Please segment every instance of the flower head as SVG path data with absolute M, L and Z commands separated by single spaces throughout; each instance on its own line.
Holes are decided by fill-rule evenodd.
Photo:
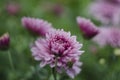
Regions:
M 77 22 L 79 26 L 79 27 L 83 33 L 83 36 L 88 39 L 90 39 L 97 35 L 99 31 L 98 30 L 96 26 L 88 19 L 83 18 L 79 17 L 77 17 Z
M 32 53 L 33 57 L 34 55 L 35 60 L 41 61 L 40 66 L 43 67 L 46 65 L 50 65 L 51 68 L 56 67 L 57 67 L 57 71 L 60 72 L 61 72 L 62 69 L 65 69 L 67 73 L 70 77 L 74 78 L 74 76 L 78 74 L 80 71 L 79 67 L 81 66 L 81 62 L 79 62 L 79 56 L 84 52 L 80 50 L 82 46 L 82 44 L 80 44 L 80 43 L 76 41 L 76 36 L 71 36 L 70 32 L 66 32 L 63 30 L 51 30 L 51 31 L 47 33 L 45 38 L 39 38 L 39 39 L 35 41 L 35 43 L 32 47 L 31 49 Z
M 22 20 L 22 24 L 25 28 L 34 33 L 42 36 L 45 36 L 46 33 L 50 31 L 49 30 L 53 29 L 52 28 L 52 25 L 46 21 L 42 20 L 43 19 L 38 19 L 26 17 L 23 17 Z
M 115 22 L 117 21 L 115 20 L 119 20 L 120 14 L 120 9 L 118 5 L 117 7 L 117 5 L 106 2 L 96 2 L 92 4 L 91 3 L 90 9 L 90 13 L 98 20 L 99 20 L 104 24 L 112 24 L 110 23 L 114 24 L 120 21 Z
M 6 33 L 0 37 L 0 50 L 7 50 L 9 47 L 10 42 L 10 38 L 8 33 Z

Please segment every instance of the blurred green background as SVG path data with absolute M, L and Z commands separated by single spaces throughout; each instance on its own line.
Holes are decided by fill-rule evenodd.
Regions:
M 51 22 L 54 27 L 54 28 L 61 29 L 63 28 L 66 31 L 70 31 L 72 35 L 76 35 L 79 42 L 83 43 L 83 48 L 81 49 L 85 51 L 83 55 L 82 55 L 80 59 L 83 63 L 83 65 L 81 68 L 82 70 L 80 74 L 75 77 L 75 79 L 70 79 L 66 74 L 62 73 L 62 75 L 58 75 L 59 80 L 120 80 L 120 56 L 118 56 L 114 54 L 117 49 L 108 46 L 101 48 L 90 40 L 84 40 L 84 39 L 81 35 L 81 33 L 78 26 L 76 22 L 76 17 L 79 16 L 90 18 L 91 18 L 93 22 L 97 25 L 102 25 L 97 21 L 92 19 L 88 14 L 89 13 L 86 9 L 88 6 L 92 1 L 93 0 L 0 0 L 0 35 L 4 34 L 5 32 L 9 32 L 11 41 L 10 46 L 10 51 L 12 55 L 12 59 L 15 67 L 15 71 L 12 71 L 10 65 L 7 52 L 5 51 L 0 51 L 0 80 L 53 80 L 53 78 L 51 74 L 51 71 L 49 67 L 41 68 L 39 66 L 39 62 L 35 61 L 32 56 L 30 50 L 30 44 L 37 38 L 36 36 L 32 36 L 26 29 L 24 29 L 21 23 L 21 18 L 25 16 L 30 17 L 40 18 L 48 21 Z M 12 3 L 14 3 L 18 6 L 18 11 L 14 14 L 9 13 L 9 12 L 6 8 L 7 4 L 8 5 Z M 56 11 L 55 7 L 57 6 L 60 10 Z

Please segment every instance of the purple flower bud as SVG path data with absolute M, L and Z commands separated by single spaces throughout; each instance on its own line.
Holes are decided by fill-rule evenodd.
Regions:
M 8 33 L 6 33 L 0 37 L 0 50 L 7 50 L 9 47 L 10 42 L 10 38 Z
M 46 33 L 50 31 L 49 30 L 53 29 L 52 28 L 52 27 L 51 23 L 48 23 L 48 22 L 41 19 L 32 18 L 28 17 L 23 17 L 22 20 L 22 25 L 31 32 L 37 34 L 38 35 L 45 36 Z
M 88 39 L 90 39 L 97 35 L 99 31 L 98 30 L 96 26 L 88 19 L 83 18 L 81 17 L 77 17 L 77 22 L 81 31 L 82 31 L 83 36 Z

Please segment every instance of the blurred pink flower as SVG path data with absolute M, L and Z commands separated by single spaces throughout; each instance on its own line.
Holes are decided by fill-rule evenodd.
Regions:
M 22 20 L 22 24 L 25 28 L 34 33 L 42 36 L 45 36 L 46 33 L 50 31 L 49 30 L 53 29 L 52 28 L 52 27 L 51 23 L 48 23 L 48 22 L 41 19 L 32 18 L 28 17 L 23 17 Z
M 16 15 L 20 10 L 20 5 L 17 3 L 10 3 L 8 4 L 7 4 L 6 8 L 7 12 L 11 15 Z
M 101 46 L 104 46 L 109 45 L 113 47 L 120 47 L 120 29 L 119 28 L 115 28 L 109 27 L 111 28 L 103 27 L 102 28 L 98 28 L 100 29 L 100 33 L 95 37 L 94 36 L 93 41 L 97 43 Z
M 111 2 L 113 4 L 120 4 L 120 0 L 103 0 L 106 1 Z
M 8 33 L 6 33 L 0 37 L 0 50 L 7 50 L 9 47 L 10 42 L 10 38 Z
M 34 56 L 35 60 L 40 61 L 41 61 L 40 66 L 43 67 L 48 64 L 51 68 L 56 67 L 57 67 L 57 71 L 60 72 L 64 69 L 68 75 L 72 78 L 80 72 L 80 68 L 79 68 L 82 64 L 83 63 L 79 62 L 79 58 L 81 58 L 79 56 L 84 52 L 80 50 L 82 46 L 82 44 L 80 44 L 80 43 L 76 41 L 76 36 L 71 36 L 70 32 L 66 32 L 63 30 L 51 30 L 51 31 L 47 33 L 45 38 L 40 38 L 34 42 L 36 43 L 31 47 L 32 55 Z
M 107 40 L 109 36 L 109 30 L 108 29 L 110 28 L 104 27 L 100 28 L 99 29 L 99 33 L 95 38 L 94 36 L 93 41 L 97 43 L 101 46 L 105 46 L 108 42 Z
M 106 2 L 98 2 L 100 1 L 93 3 L 90 5 L 90 12 L 96 19 L 101 21 L 102 23 L 107 24 L 118 24 L 119 21 L 120 23 L 120 18 L 119 20 L 120 16 L 120 6 L 110 3 Z
M 118 5 L 120 4 L 120 0 L 95 0 L 98 1 L 105 2 Z
M 79 26 L 79 27 L 83 33 L 83 36 L 88 39 L 90 39 L 97 35 L 99 32 L 96 26 L 88 19 L 86 19 L 81 17 L 77 17 L 77 22 Z
M 60 16 L 63 12 L 63 7 L 61 5 L 57 4 L 58 5 L 54 5 L 52 9 L 53 9 L 53 13 L 58 16 Z

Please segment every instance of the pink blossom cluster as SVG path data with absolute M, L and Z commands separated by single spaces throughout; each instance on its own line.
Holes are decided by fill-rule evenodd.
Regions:
M 94 18 L 95 16 L 95 19 L 99 20 L 104 24 L 115 24 L 113 25 L 119 24 L 120 20 L 120 0 L 99 0 L 94 2 L 90 5 L 90 9 L 89 9 L 91 14 L 92 14 Z
M 48 65 L 52 68 L 56 68 L 56 71 L 60 73 L 64 70 L 71 78 L 73 78 L 81 71 L 80 67 L 82 64 L 83 63 L 79 61 L 80 56 L 83 52 L 84 51 L 80 50 L 82 48 L 82 44 L 80 43 L 76 40 L 76 36 L 71 36 L 71 34 L 70 32 L 66 32 L 62 29 L 53 29 L 52 25 L 46 21 L 42 20 L 43 19 L 38 19 L 26 17 L 23 17 L 22 20 L 22 25 L 27 29 L 30 31 L 40 35 L 44 36 L 44 38 L 38 38 L 32 46 L 31 49 L 32 54 L 35 59 L 35 60 L 40 61 L 40 67 L 44 67 L 44 66 Z
M 120 27 L 119 29 L 120 23 L 120 0 L 97 0 L 93 2 L 89 7 L 89 11 L 92 16 L 93 17 L 98 20 L 102 22 L 102 26 L 106 26 L 107 27 L 103 27 L 99 26 L 99 29 L 97 26 L 96 29 L 97 28 L 99 33 L 98 34 L 97 33 L 95 37 L 94 35 L 92 40 L 101 46 L 109 45 L 113 47 L 120 47 Z M 87 24 L 87 22 L 86 24 L 84 20 L 84 23 L 90 27 L 90 23 Z M 91 30 L 85 32 L 89 34 L 89 31 Z M 93 31 L 94 31 L 95 27 L 94 27 Z M 86 27 L 87 29 L 89 28 L 87 27 Z M 81 24 L 80 27 L 82 24 L 81 22 Z M 117 26 L 119 27 L 114 27 Z M 83 31 L 82 28 L 81 30 Z
M 104 46 L 109 45 L 113 47 L 120 47 L 120 28 L 114 27 L 98 27 L 93 24 L 89 19 L 86 19 L 81 17 L 77 17 L 77 22 L 80 29 L 82 31 L 83 37 L 90 39 L 92 38 L 92 40 L 101 46 Z

